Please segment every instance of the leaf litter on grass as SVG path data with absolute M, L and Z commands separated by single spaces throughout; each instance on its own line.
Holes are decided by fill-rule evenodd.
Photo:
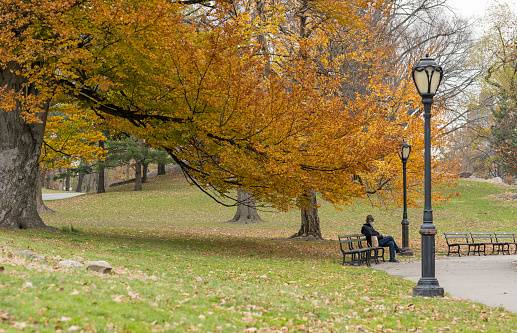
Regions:
M 292 233 L 287 223 L 274 222 L 253 226 L 226 226 L 220 223 L 206 224 L 194 219 L 183 222 L 175 222 L 168 225 L 147 225 L 136 228 L 96 228 L 80 226 L 80 234 L 50 234 L 25 231 L 7 236 L 16 239 L 17 245 L 25 242 L 44 249 L 47 242 L 63 257 L 70 255 L 104 257 L 117 263 L 114 267 L 123 273 L 110 276 L 72 275 L 82 285 L 56 285 L 48 292 L 54 292 L 59 286 L 68 295 L 78 297 L 94 295 L 95 302 L 102 302 L 103 297 L 107 297 L 110 303 L 121 307 L 120 311 L 130 312 L 134 304 L 155 312 L 159 318 L 143 319 L 136 314 L 107 321 L 100 317 L 101 324 L 115 331 L 122 331 L 122 327 L 138 322 L 143 331 L 171 329 L 175 331 L 297 331 L 338 331 L 344 327 L 351 331 L 360 330 L 366 332 L 464 330 L 505 329 L 510 332 L 516 316 L 499 309 L 494 309 L 455 299 L 413 299 L 410 294 L 413 284 L 370 269 L 336 265 L 341 261 L 338 242 L 292 242 L 278 239 Z M 328 233 L 336 235 L 346 227 L 355 230 L 356 225 L 345 226 L 337 222 L 328 226 Z M 386 229 L 400 230 L 400 221 L 386 221 Z M 97 289 L 90 283 L 82 290 L 85 276 L 95 277 Z M 38 277 L 42 273 L 32 269 L 19 275 Z M 27 288 L 27 292 L 39 291 L 34 279 L 22 278 L 34 284 L 35 288 Z M 55 322 L 63 316 L 74 317 L 64 312 L 53 315 Z M 419 245 L 415 235 L 409 242 L 416 250 Z M 28 316 L 17 316 L 17 322 L 27 322 Z M 441 221 L 439 231 L 452 227 Z M 88 324 L 68 323 L 86 329 Z M 123 218 L 115 223 L 123 227 L 126 222 Z M 63 276 L 67 271 L 58 270 L 54 273 Z M 57 253 L 48 258 L 53 264 Z M 438 212 L 445 215 L 449 212 L 447 208 Z M 338 215 L 333 221 L 344 221 Z M 300 227 L 297 220 L 291 228 Z M 6 264 L 8 273 L 12 267 Z

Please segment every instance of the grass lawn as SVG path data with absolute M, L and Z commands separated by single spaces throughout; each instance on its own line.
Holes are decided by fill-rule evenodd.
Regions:
M 91 194 L 46 203 L 58 213 L 43 216 L 46 223 L 61 228 L 61 232 L 0 230 L 0 332 L 163 332 L 337 332 L 360 331 L 367 332 L 436 331 L 488 332 L 517 331 L 517 315 L 504 310 L 448 297 L 440 299 L 412 298 L 414 283 L 365 267 L 340 266 L 341 256 L 336 241 L 338 233 L 358 233 L 367 213 L 376 216 L 376 229 L 400 239 L 401 208 L 377 208 L 358 203 L 338 210 L 325 203 L 320 209 L 321 226 L 326 242 L 297 242 L 284 240 L 299 229 L 300 219 L 298 210 L 287 213 L 265 212 L 260 214 L 267 222 L 254 225 L 232 225 L 224 222 L 233 218 L 236 209 L 221 207 L 185 181 L 168 175 L 151 179 L 142 192 L 132 192 L 132 184 L 112 189 L 103 195 Z M 462 181 L 455 190 L 462 194 L 441 207 L 433 207 L 435 223 L 438 229 L 437 252 L 446 252 L 443 231 L 517 231 L 513 218 L 517 203 L 494 197 L 513 190 L 481 182 Z M 78 268 L 59 267 L 58 262 L 66 258 L 81 261 L 106 260 L 115 268 L 112 274 L 101 274 Z M 411 248 L 417 253 L 421 244 L 418 230 L 422 222 L 422 208 L 409 210 Z M 29 260 L 14 253 L 26 249 L 45 257 L 48 263 Z

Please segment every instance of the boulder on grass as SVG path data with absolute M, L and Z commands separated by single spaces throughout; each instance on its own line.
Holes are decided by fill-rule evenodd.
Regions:
M 107 274 L 111 272 L 113 268 L 112 267 L 108 262 L 104 261 L 91 261 L 86 263 L 87 267 L 86 269 L 89 270 L 102 273 Z
M 16 255 L 28 257 L 31 259 L 38 260 L 38 261 L 47 263 L 48 261 L 44 258 L 28 250 L 22 250 L 24 251 L 15 252 Z

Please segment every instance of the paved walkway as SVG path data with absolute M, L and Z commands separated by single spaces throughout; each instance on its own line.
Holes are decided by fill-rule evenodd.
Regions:
M 49 200 L 55 200 L 68 198 L 76 196 L 86 194 L 84 193 L 80 193 L 75 192 L 71 193 L 58 193 L 42 194 L 42 198 L 44 201 Z
M 473 301 L 494 307 L 501 306 L 510 311 L 517 313 L 517 255 L 500 255 L 450 257 L 441 258 L 437 257 L 435 261 L 435 274 L 440 286 L 444 288 L 445 293 L 457 298 Z M 384 271 L 391 275 L 403 278 L 417 283 L 421 276 L 421 260 L 399 258 L 400 263 L 391 263 L 387 262 L 376 265 L 372 264 L 373 268 Z

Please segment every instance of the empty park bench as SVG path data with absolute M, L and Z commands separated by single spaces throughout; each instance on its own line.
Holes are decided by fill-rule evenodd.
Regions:
M 472 253 L 475 254 L 481 255 L 482 252 L 485 256 L 486 254 L 486 246 L 488 245 L 492 245 L 492 250 L 494 250 L 495 246 L 493 242 L 493 237 L 494 237 L 492 233 L 487 233 L 473 232 L 475 233 L 470 233 L 472 242 L 473 243 L 469 244 L 469 249 L 468 254 Z
M 364 263 L 368 266 L 370 266 L 370 261 L 374 259 L 376 263 L 380 262 L 377 260 L 381 257 L 384 262 L 384 249 L 380 247 L 372 247 L 368 245 L 367 240 L 365 235 L 359 234 L 352 234 L 350 235 L 339 235 L 338 237 L 340 245 L 340 249 L 343 255 L 343 260 L 342 264 L 348 263 L 352 265 L 357 264 L 358 266 L 362 263 Z M 349 256 L 349 260 L 347 262 L 347 256 Z
M 492 253 L 509 253 L 509 249 L 510 245 L 515 245 L 517 250 L 516 236 L 515 233 L 488 233 L 474 232 L 470 233 L 464 232 L 457 232 L 453 233 L 444 233 L 447 244 L 449 248 L 447 256 L 448 255 L 456 253 L 461 257 L 461 247 L 463 246 L 467 248 L 467 255 L 474 254 L 481 255 L 482 252 L 485 256 L 487 246 L 492 246 Z
M 451 233 L 444 233 L 445 239 L 448 246 L 448 251 L 447 255 L 453 254 L 455 253 L 461 256 L 461 247 L 463 246 L 470 250 L 469 246 L 471 243 L 469 240 L 470 237 L 468 232 L 453 232 Z
M 501 251 L 504 255 L 505 250 L 510 255 L 510 245 L 506 242 L 498 242 L 496 239 L 494 234 L 487 232 L 471 232 L 470 235 L 472 239 L 472 243 L 480 245 L 472 253 L 476 253 L 480 256 L 482 251 L 485 256 L 486 254 L 485 250 L 487 246 L 492 246 L 492 255 L 496 250 L 499 254 Z
M 517 250 L 516 233 L 494 233 L 495 238 L 497 243 L 506 243 L 507 245 L 507 253 L 510 254 L 509 250 L 511 245 L 515 246 L 515 252 L 513 253 L 517 253 Z M 503 255 L 504 253 L 504 248 L 503 250 Z

